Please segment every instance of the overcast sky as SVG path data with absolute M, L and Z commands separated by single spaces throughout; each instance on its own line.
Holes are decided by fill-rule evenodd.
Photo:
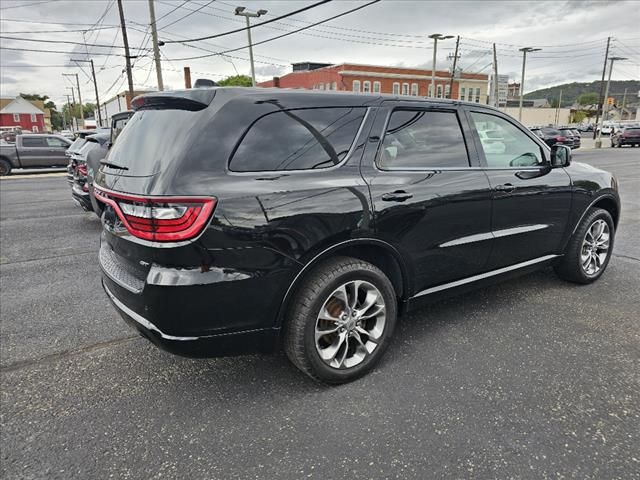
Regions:
M 522 58 L 518 48 L 529 45 L 543 49 L 528 56 L 525 92 L 571 81 L 593 81 L 601 77 L 607 36 L 613 36 L 612 53 L 630 59 L 615 64 L 612 79 L 640 79 L 640 2 L 558 1 L 509 2 L 505 1 L 423 1 L 385 0 L 327 23 L 254 48 L 258 81 L 291 72 L 290 63 L 308 60 L 331 63 L 350 62 L 368 64 L 431 68 L 433 45 L 427 34 L 461 35 L 460 66 L 466 71 L 491 72 L 491 42 L 497 42 L 499 73 L 509 75 L 511 81 L 519 81 Z M 2 36 L 22 39 L 0 38 L 1 96 L 14 96 L 21 92 L 46 94 L 59 103 L 69 91 L 70 79 L 63 78 L 62 73 L 79 73 L 83 100 L 94 101 L 93 86 L 86 74 L 70 64 L 70 58 L 95 59 L 100 97 L 105 100 L 127 88 L 118 11 L 115 0 L 1 0 L 0 11 Z M 193 0 L 155 0 L 160 40 L 192 38 L 224 32 L 244 26 L 244 18 L 233 16 L 234 6 L 241 5 L 253 10 L 268 9 L 267 19 L 298 9 L 315 1 Z M 191 60 L 180 59 L 248 45 L 245 31 L 212 40 L 184 45 L 168 44 L 161 48 L 165 88 L 183 87 L 182 67 L 190 65 L 193 79 L 201 77 L 217 79 L 238 73 L 249 74 L 248 50 L 244 49 L 222 56 Z M 145 34 L 149 23 L 148 0 L 124 0 L 124 8 L 132 54 L 140 54 L 134 61 L 134 84 L 137 89 L 155 88 L 157 83 L 152 61 L 150 36 Z M 336 0 L 282 21 L 253 30 L 253 41 L 258 42 L 354 8 L 368 2 Z M 438 43 L 438 68 L 449 68 L 455 43 L 454 39 Z M 61 43 L 30 42 L 25 38 L 83 43 L 83 29 L 89 29 L 84 38 L 87 44 L 115 45 L 114 49 Z M 43 52 L 11 50 L 7 48 L 47 50 Z

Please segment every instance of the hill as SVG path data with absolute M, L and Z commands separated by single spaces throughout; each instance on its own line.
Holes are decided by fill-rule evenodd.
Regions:
M 601 81 L 597 80 L 589 83 L 581 83 L 577 82 L 560 85 L 534 91 L 526 94 L 524 98 L 531 99 L 535 98 L 538 99 L 545 98 L 554 106 L 559 98 L 560 90 L 562 90 L 562 107 L 570 107 L 582 93 L 594 93 L 599 94 Z M 627 89 L 626 105 L 638 103 L 638 93 L 640 90 L 640 81 L 632 80 L 616 81 L 612 80 L 610 84 L 609 96 L 617 99 L 621 104 L 625 89 Z

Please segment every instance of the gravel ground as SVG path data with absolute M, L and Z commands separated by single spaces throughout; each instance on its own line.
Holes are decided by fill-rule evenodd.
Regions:
M 640 478 L 640 149 L 577 150 L 574 159 L 612 170 L 619 177 L 624 210 L 613 258 L 602 280 L 586 287 L 562 283 L 549 269 L 417 310 L 403 319 L 386 357 L 372 374 L 352 384 L 330 388 L 313 383 L 290 366 L 283 354 L 203 360 L 184 359 L 162 352 L 129 330 L 109 305 L 99 285 L 97 259 L 100 225 L 98 219 L 73 205 L 64 177 L 52 175 L 0 181 L 0 408 L 0 477 L 9 479 L 170 478 L 376 478 Z

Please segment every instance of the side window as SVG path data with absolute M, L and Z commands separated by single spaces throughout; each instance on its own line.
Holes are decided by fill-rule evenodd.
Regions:
M 374 81 L 373 84 L 373 92 L 376 93 L 380 93 L 381 91 L 381 83 L 378 81 Z
M 409 84 L 407 83 L 403 83 L 402 86 L 402 95 L 409 95 Z
M 399 95 L 400 93 L 400 85 L 398 82 L 394 82 L 393 84 L 393 88 L 392 93 L 395 95 Z
M 411 88 L 411 95 L 414 96 L 418 96 L 418 92 L 419 92 L 418 88 L 418 84 L 416 83 L 412 83 Z
M 360 93 L 360 88 L 361 84 L 359 80 L 354 80 L 352 83 L 352 91 L 356 93 Z
M 230 162 L 230 169 L 237 172 L 294 170 L 326 168 L 337 164 L 345 158 L 353 143 L 366 112 L 366 108 L 317 108 L 274 112 L 259 118 L 249 129 L 242 139 Z
M 371 91 L 371 82 L 369 81 L 364 81 L 363 84 L 363 92 L 366 93 L 370 93 Z
M 512 123 L 500 117 L 485 113 L 472 112 L 471 115 L 480 139 L 488 167 L 502 168 L 536 166 L 541 165 L 544 161 L 541 148 L 537 143 Z
M 460 96 L 459 100 L 465 101 L 466 88 L 465 87 L 461 87 L 460 92 Z
M 47 143 L 49 147 L 66 147 L 69 145 L 66 143 L 62 140 L 58 138 L 52 137 L 47 137 L 46 139 L 46 143 Z
M 43 147 L 45 146 L 43 137 L 38 137 L 22 136 L 22 146 L 25 147 Z
M 464 138 L 456 113 L 451 111 L 401 110 L 395 110 L 390 117 L 385 134 L 378 163 L 379 167 L 383 169 L 398 169 L 460 167 L 468 167 L 469 163 Z

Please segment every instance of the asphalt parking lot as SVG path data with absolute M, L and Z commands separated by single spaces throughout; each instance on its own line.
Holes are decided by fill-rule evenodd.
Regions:
M 0 180 L 0 269 L 1 477 L 9 479 L 187 478 L 191 479 L 302 478 L 640 478 L 640 149 L 577 150 L 573 159 L 611 170 L 619 177 L 624 208 L 612 260 L 605 275 L 592 286 L 576 286 L 559 281 L 550 269 L 414 311 L 401 322 L 394 343 L 378 369 L 356 383 L 332 388 L 315 384 L 293 368 L 283 354 L 203 360 L 184 359 L 162 352 L 134 333 L 116 316 L 100 286 L 97 258 L 100 220 L 73 205 L 64 177 L 48 175 Z

